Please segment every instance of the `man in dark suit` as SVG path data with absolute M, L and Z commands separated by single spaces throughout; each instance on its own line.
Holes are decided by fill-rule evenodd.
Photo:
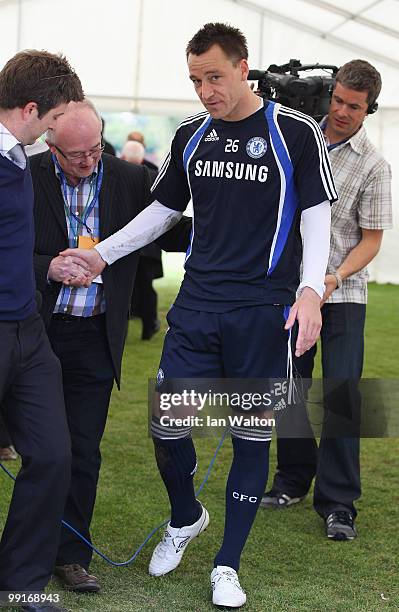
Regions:
M 140 212 L 148 203 L 150 179 L 147 170 L 102 153 L 101 121 L 92 103 L 86 102 L 71 105 L 56 130 L 47 133 L 50 151 L 31 157 L 31 167 L 35 196 L 35 224 L 36 230 L 34 262 L 37 286 L 43 296 L 42 313 L 53 349 L 61 361 L 66 409 L 72 442 L 72 481 L 63 519 L 90 540 L 89 529 L 94 506 L 101 459 L 99 448 L 105 425 L 112 387 L 115 380 L 119 388 L 122 356 L 127 329 L 129 306 L 139 255 L 134 254 L 109 267 L 104 274 L 89 286 L 84 270 L 71 259 L 59 256 L 60 251 L 77 245 L 89 248 L 122 227 Z M 91 550 L 68 529 L 63 529 L 61 536 L 55 571 L 66 588 L 80 592 L 96 592 L 100 590 L 98 580 L 87 572 L 92 556 Z M 158 243 L 167 249 L 186 250 L 191 224 L 187 218 L 177 229 L 164 236 Z

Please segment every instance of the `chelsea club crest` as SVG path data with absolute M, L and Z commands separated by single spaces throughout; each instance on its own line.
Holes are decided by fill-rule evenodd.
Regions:
M 261 137 L 252 137 L 248 142 L 246 146 L 246 151 L 249 156 L 253 158 L 257 159 L 261 157 L 266 153 L 267 147 L 267 143 L 265 139 Z
M 161 386 L 163 382 L 165 377 L 164 374 L 163 370 L 160 367 L 157 374 L 156 381 L 157 387 L 159 387 Z

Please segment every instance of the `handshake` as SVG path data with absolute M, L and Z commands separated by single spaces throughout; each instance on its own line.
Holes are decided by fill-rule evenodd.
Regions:
M 102 272 L 106 265 L 106 263 L 94 248 L 90 249 L 72 248 L 74 249 L 67 249 L 51 260 L 48 272 L 48 279 L 57 282 L 76 287 L 89 287 L 93 280 Z

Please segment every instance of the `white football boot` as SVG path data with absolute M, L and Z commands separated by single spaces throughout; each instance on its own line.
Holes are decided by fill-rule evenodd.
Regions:
M 154 550 L 149 566 L 149 574 L 153 576 L 160 576 L 168 573 L 174 570 L 179 564 L 181 560 L 188 543 L 203 532 L 207 527 L 209 523 L 209 514 L 205 507 L 201 505 L 202 509 L 201 516 L 194 524 L 177 528 L 171 527 L 169 522 L 166 528 L 163 538 Z
M 246 602 L 246 594 L 240 585 L 236 571 L 232 568 L 227 566 L 218 566 L 211 572 L 211 584 L 213 592 L 212 600 L 214 605 L 228 607 L 237 608 L 243 606 Z

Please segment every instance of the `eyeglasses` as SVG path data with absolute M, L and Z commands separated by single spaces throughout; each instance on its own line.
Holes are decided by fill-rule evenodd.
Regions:
M 54 147 L 64 158 L 72 163 L 77 163 L 83 159 L 86 159 L 87 157 L 91 157 L 94 159 L 100 156 L 106 146 L 102 143 L 88 151 L 84 152 L 75 152 L 68 154 L 64 153 L 58 146 L 54 145 Z

